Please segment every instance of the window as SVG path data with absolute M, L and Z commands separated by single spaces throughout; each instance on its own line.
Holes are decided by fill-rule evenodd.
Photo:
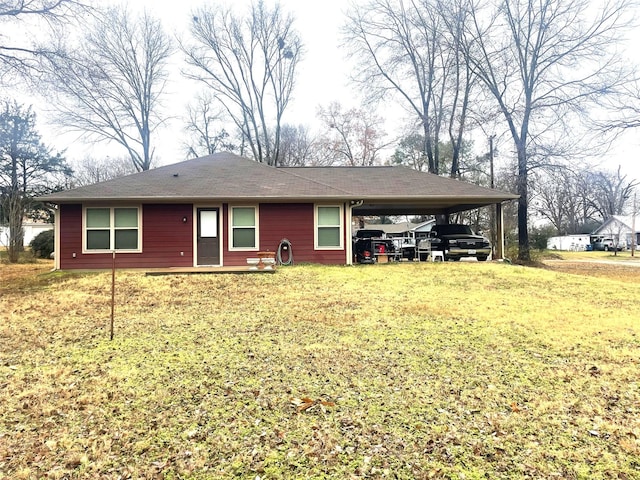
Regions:
M 251 207 L 230 207 L 231 217 L 230 226 L 231 231 L 230 233 L 231 241 L 230 250 L 258 250 L 257 220 L 257 207 L 249 206 Z
M 140 209 L 136 207 L 105 207 L 95 208 L 85 208 L 85 231 L 84 252 L 122 251 L 137 252 L 141 251 L 140 244 Z
M 315 249 L 343 249 L 343 244 L 342 222 L 343 214 L 341 206 L 316 206 L 316 236 Z

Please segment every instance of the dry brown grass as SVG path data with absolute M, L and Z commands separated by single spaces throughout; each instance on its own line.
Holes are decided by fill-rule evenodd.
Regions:
M 108 341 L 109 273 L 75 276 L 47 273 L 50 263 L 2 268 L 0 296 L 0 479 L 30 478 L 449 478 L 454 479 L 507 478 L 640 478 L 640 342 L 638 286 L 635 277 L 611 273 L 603 290 L 602 277 L 498 264 L 416 264 L 351 267 L 299 266 L 281 269 L 274 275 L 232 275 L 147 277 L 130 271 L 117 273 L 116 338 Z

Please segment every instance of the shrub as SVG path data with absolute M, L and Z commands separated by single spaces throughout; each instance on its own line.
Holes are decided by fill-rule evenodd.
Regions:
M 42 258 L 50 258 L 50 257 L 54 250 L 54 229 L 50 230 L 44 231 L 39 234 L 31 241 L 30 246 L 32 251 L 35 256 Z

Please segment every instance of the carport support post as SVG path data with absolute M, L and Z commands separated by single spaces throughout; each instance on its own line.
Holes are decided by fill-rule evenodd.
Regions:
M 504 221 L 502 203 L 496 203 L 496 233 L 495 256 L 496 259 L 504 259 L 504 227 L 503 223 Z

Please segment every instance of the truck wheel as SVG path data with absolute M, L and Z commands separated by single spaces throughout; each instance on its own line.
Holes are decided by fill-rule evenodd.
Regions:
M 487 261 L 488 257 L 486 256 L 478 256 L 477 259 L 479 261 Z
M 609 251 L 609 248 L 606 244 L 604 247 L 604 251 Z

